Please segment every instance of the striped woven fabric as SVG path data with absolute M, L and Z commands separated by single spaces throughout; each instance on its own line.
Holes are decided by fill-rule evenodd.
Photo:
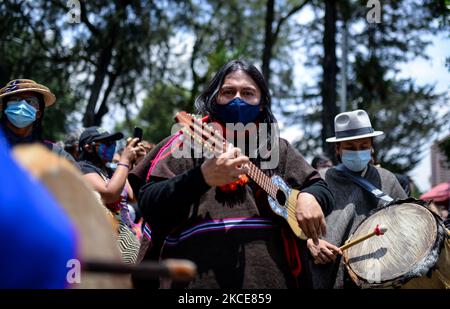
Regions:
M 226 231 L 242 229 L 265 229 L 272 228 L 276 226 L 272 220 L 264 218 L 251 218 L 245 217 L 243 218 L 229 218 L 219 219 L 204 221 L 191 227 L 188 229 L 176 235 L 170 235 L 166 237 L 164 245 L 167 246 L 175 246 L 180 242 L 199 234 L 217 231 Z
M 140 243 L 138 239 L 128 227 L 124 224 L 120 222 L 119 226 L 118 241 L 118 245 L 122 255 L 122 258 L 125 263 L 132 264 L 136 263 L 139 251 Z
M 143 231 L 143 236 L 144 236 L 150 241 L 152 240 L 151 236 L 152 232 L 150 226 L 147 224 L 149 223 L 145 223 Z

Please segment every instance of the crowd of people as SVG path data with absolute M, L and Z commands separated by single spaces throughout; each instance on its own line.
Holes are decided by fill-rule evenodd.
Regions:
M 214 126 L 221 136 L 213 136 L 216 146 L 224 141 L 225 147 L 216 155 L 178 157 L 172 153 L 187 143 L 186 131 L 179 131 L 154 145 L 131 137 L 126 140 L 124 148 L 117 152 L 117 142 L 125 137 L 121 132 L 110 133 L 99 127 L 87 127 L 79 134 L 71 133 L 60 144 L 43 140 L 45 129 L 42 124 L 45 110 L 57 101 L 49 88 L 27 79 L 15 79 L 0 90 L 1 131 L 0 152 L 6 153 L 9 148 L 22 144 L 39 143 L 54 153 L 69 160 L 82 173 L 84 181 L 98 194 L 100 202 L 116 221 L 117 244 L 124 263 L 132 264 L 169 259 L 188 259 L 196 264 L 198 275 L 188 282 L 133 278 L 134 287 L 200 288 L 356 288 L 355 284 L 347 273 L 340 248 L 355 230 L 374 210 L 385 206 L 391 201 L 407 199 L 410 194 L 409 184 L 399 183 L 403 178 L 375 164 L 374 155 L 375 136 L 382 140 L 383 132 L 374 130 L 366 110 L 355 110 L 338 114 L 334 120 L 335 134 L 326 141 L 335 145 L 336 162 L 324 156 L 315 157 L 310 164 L 289 142 L 270 129 L 277 121 L 271 109 L 271 95 L 264 77 L 254 65 L 243 60 L 232 60 L 219 70 L 195 102 L 196 110 L 203 118 L 192 123 L 192 127 Z M 44 271 L 18 283 L 2 275 L 0 286 L 27 287 L 62 287 L 61 276 L 57 271 L 51 284 L 52 276 Z M 73 227 L 67 224 L 67 229 L 43 229 L 50 239 L 67 239 L 63 247 L 55 243 L 55 260 L 69 257 L 74 240 Z M 3 192 L 0 201 L 11 207 L 22 203 L 17 195 L 14 201 Z M 41 200 L 50 207 L 42 211 L 57 213 L 53 201 Z M 271 168 L 264 168 L 264 163 L 276 155 L 277 164 Z M 299 238 L 291 226 L 293 221 L 302 232 Z M 61 223 L 70 220 L 58 213 Z M 40 224 L 41 217 L 36 216 L 36 224 Z M 231 126 L 241 122 L 245 127 Z

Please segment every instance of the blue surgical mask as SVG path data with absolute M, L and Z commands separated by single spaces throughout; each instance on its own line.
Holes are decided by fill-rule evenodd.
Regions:
M 216 117 L 224 123 L 242 123 L 245 125 L 249 123 L 254 121 L 258 116 L 260 112 L 260 105 L 251 105 L 238 97 L 225 104 L 216 104 L 215 111 Z
M 105 162 L 111 162 L 113 158 L 115 151 L 116 145 L 115 143 L 108 145 L 101 143 L 99 146 L 98 153 L 101 159 Z
M 29 104 L 24 100 L 9 102 L 7 108 L 5 109 L 5 113 L 8 119 L 15 127 L 19 128 L 23 128 L 28 126 L 33 123 L 36 119 L 37 109 Z
M 349 150 L 343 150 L 342 153 L 342 163 L 349 169 L 354 172 L 361 172 L 367 166 L 371 159 L 371 149 L 366 149 L 368 150 L 353 151 Z

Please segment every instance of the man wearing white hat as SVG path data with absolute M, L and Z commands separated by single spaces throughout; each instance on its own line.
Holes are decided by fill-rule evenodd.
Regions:
M 29 79 L 16 79 L 11 81 L 4 87 L 0 89 L 0 126 L 3 131 L 8 143 L 12 146 L 19 144 L 40 142 L 46 146 L 55 153 L 67 159 L 76 165 L 75 161 L 71 155 L 55 144 L 42 140 L 42 121 L 44 113 L 44 109 L 54 104 L 56 100 L 55 96 L 48 88 Z
M 342 245 L 362 220 L 367 217 L 370 211 L 385 204 L 384 198 L 401 199 L 407 196 L 395 176 L 390 172 L 382 168 L 371 165 L 373 146 L 373 138 L 382 135 L 384 132 L 373 130 L 367 111 L 361 110 L 357 110 L 338 114 L 335 118 L 335 136 L 328 138 L 327 142 L 335 143 L 336 155 L 341 164 L 328 170 L 325 176 L 325 181 L 335 197 L 335 208 L 326 218 L 328 229 L 327 237 L 315 245 L 310 239 L 306 242 L 316 264 L 324 264 L 336 261 L 333 265 L 323 268 L 313 266 L 313 286 L 321 288 L 342 288 L 348 285 L 348 281 L 344 279 L 344 268 L 338 257 L 341 253 L 337 247 Z M 355 178 L 364 179 L 384 193 L 377 197 L 372 194 L 354 181 Z

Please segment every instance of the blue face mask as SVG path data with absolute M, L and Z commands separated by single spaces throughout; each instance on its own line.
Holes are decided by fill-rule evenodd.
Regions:
M 19 128 L 23 128 L 28 126 L 33 123 L 36 119 L 37 109 L 30 105 L 24 100 L 20 100 L 22 101 L 9 102 L 7 108 L 5 109 L 5 113 L 8 119 L 15 127 Z
M 342 163 L 349 169 L 354 172 L 361 172 L 367 165 L 370 162 L 371 158 L 371 149 L 366 149 L 368 150 L 355 151 L 347 150 L 343 150 L 342 153 Z
M 260 105 L 252 105 L 237 97 L 226 104 L 217 104 L 215 107 L 215 112 L 218 119 L 225 123 L 242 123 L 245 125 L 252 122 L 256 119 L 260 112 Z
M 101 143 L 99 146 L 98 153 L 101 159 L 105 162 L 111 162 L 113 158 L 115 151 L 116 147 L 116 143 L 114 143 L 108 146 L 105 144 Z

